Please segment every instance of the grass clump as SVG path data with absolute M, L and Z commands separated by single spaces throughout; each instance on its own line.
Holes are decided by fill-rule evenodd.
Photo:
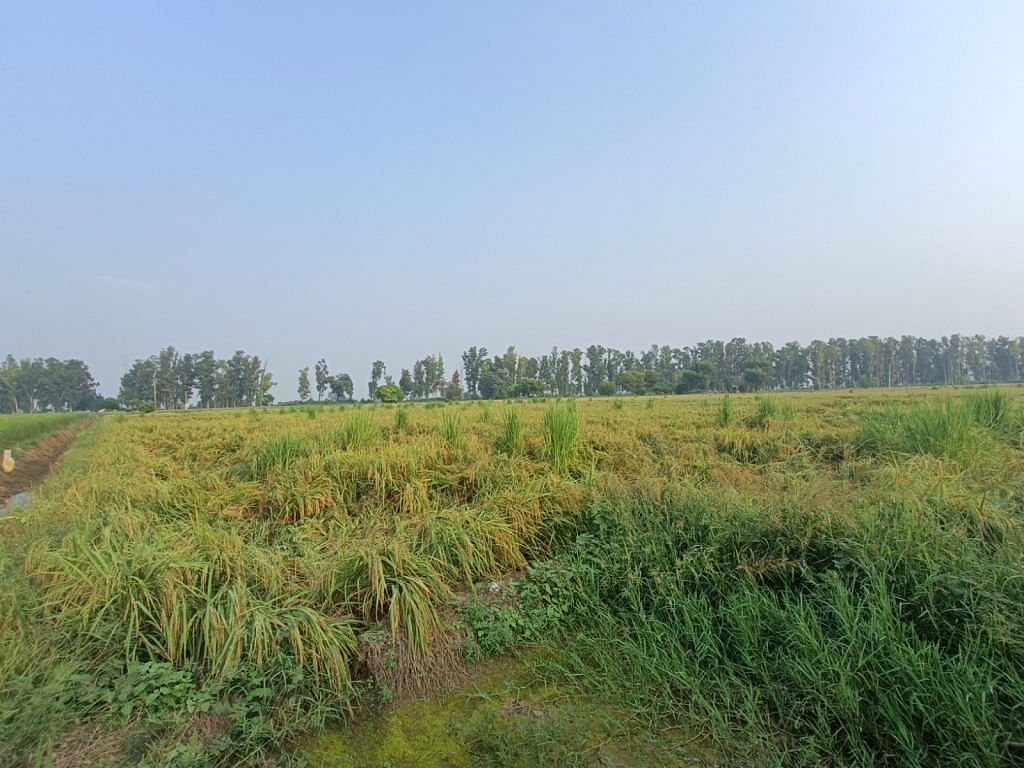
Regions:
M 522 418 L 518 411 L 513 408 L 509 408 L 502 414 L 501 429 L 497 444 L 498 450 L 510 456 L 520 455 L 523 451 L 525 446 L 525 430 Z
M 357 411 L 350 416 L 344 427 L 344 447 L 350 450 L 355 450 L 370 444 L 376 440 L 378 432 L 376 427 L 365 412 Z
M 460 412 L 456 411 L 446 411 L 442 417 L 441 432 L 443 443 L 449 450 L 456 451 L 461 450 L 464 446 L 466 434 L 466 425 Z
M 400 406 L 395 413 L 394 425 L 396 430 L 401 431 L 408 430 L 410 423 L 410 416 L 408 406 Z
M 789 421 L 794 418 L 794 410 L 792 404 L 775 397 L 765 395 L 755 397 L 755 413 L 747 422 L 749 426 L 756 428 L 765 428 L 774 422 Z
M 579 456 L 581 445 L 579 421 L 574 401 L 566 404 L 556 405 L 544 412 L 543 429 L 546 453 L 558 473 L 568 477 Z
M 974 421 L 971 409 L 960 402 L 946 399 L 940 402 L 914 403 L 909 407 L 891 406 L 867 416 L 861 428 L 859 441 L 860 445 L 874 451 L 884 451 L 903 455 L 924 454 L 954 458 L 961 458 L 976 446 L 972 429 Z
M 715 424 L 720 427 L 725 427 L 732 423 L 734 416 L 734 412 L 731 397 L 729 393 L 725 393 L 720 401 L 716 416 Z
M 1012 405 L 1009 396 L 1001 390 L 994 388 L 990 388 L 979 392 L 971 392 L 964 397 L 964 401 L 974 423 L 981 427 L 996 430 L 1001 430 L 1008 426 L 1012 417 Z
M 249 474 L 252 479 L 266 479 L 276 472 L 285 472 L 291 469 L 299 460 L 308 455 L 309 447 L 306 442 L 291 432 L 284 432 L 271 440 L 255 447 L 249 461 Z

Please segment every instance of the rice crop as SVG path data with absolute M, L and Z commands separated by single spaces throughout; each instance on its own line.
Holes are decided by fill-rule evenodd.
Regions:
M 568 684 L 584 702 L 618 707 L 624 728 L 639 729 L 662 745 L 678 731 L 700 739 L 719 760 L 758 765 L 1003 765 L 1022 760 L 1024 721 L 1024 559 L 1021 426 L 1024 389 L 872 391 L 758 396 L 619 398 L 516 402 L 496 409 L 471 403 L 303 409 L 105 415 L 93 421 L 24 511 L 0 520 L 0 764 L 17 766 L 68 761 L 76 743 L 108 743 L 111 764 L 170 765 L 262 765 L 287 759 L 297 734 L 337 724 L 383 699 L 382 680 L 414 677 L 417 691 L 442 683 L 453 667 L 524 644 L 548 649 L 547 674 Z M 473 596 L 512 579 L 514 598 L 480 607 Z M 475 755 L 502 751 L 474 741 Z

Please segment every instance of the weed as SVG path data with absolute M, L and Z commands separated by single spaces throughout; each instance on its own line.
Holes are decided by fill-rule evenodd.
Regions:
M 408 406 L 400 406 L 395 412 L 394 425 L 396 430 L 403 431 L 408 429 L 410 422 L 409 410 Z
M 457 412 L 445 412 L 442 417 L 441 433 L 443 441 L 446 447 L 454 451 L 460 450 L 464 447 L 466 432 L 466 426 L 461 414 Z
M 511 456 L 519 455 L 523 452 L 525 441 L 525 431 L 523 421 L 518 411 L 513 408 L 508 408 L 503 413 L 500 433 L 497 446 L 498 450 Z
M 731 397 L 729 393 L 725 393 L 719 404 L 719 408 L 717 412 L 716 423 L 719 427 L 724 427 L 729 425 L 733 419 L 733 409 Z
M 543 422 L 545 443 L 548 457 L 560 475 L 567 476 L 577 461 L 581 446 L 579 422 L 574 401 L 567 404 L 554 406 L 545 412 Z

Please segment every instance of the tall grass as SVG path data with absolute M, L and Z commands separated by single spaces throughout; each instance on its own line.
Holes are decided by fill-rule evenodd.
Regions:
M 509 407 L 502 415 L 501 430 L 497 445 L 498 450 L 511 456 L 519 455 L 523 452 L 525 444 L 525 430 L 522 418 L 517 410 Z
M 309 449 L 308 444 L 292 432 L 285 432 L 263 444 L 258 444 L 254 446 L 249 459 L 249 474 L 252 479 L 266 479 L 275 472 L 280 472 L 289 470 L 302 458 L 308 455 Z
M 727 427 L 733 420 L 733 407 L 731 397 L 729 393 L 725 393 L 720 401 L 716 416 L 716 424 L 720 427 Z
M 409 428 L 410 420 L 409 406 L 400 406 L 395 413 L 394 425 L 396 430 L 403 431 Z
M 975 424 L 990 429 L 1002 429 L 1008 425 L 1012 416 L 1012 406 L 1009 396 L 1004 392 L 996 388 L 992 388 L 977 392 L 971 392 L 964 397 L 964 401 Z
M 762 507 L 730 508 L 706 496 L 683 493 L 655 499 L 628 497 L 602 504 L 578 544 L 558 559 L 555 574 L 547 567 L 538 571 L 546 586 L 533 591 L 545 615 L 564 616 L 570 641 L 557 669 L 632 711 L 636 719 L 655 731 L 676 725 L 710 739 L 729 760 L 756 765 L 1010 765 L 1024 757 L 1024 646 L 1018 640 L 1024 636 L 1024 563 L 1020 523 L 1014 521 L 1001 529 L 1001 544 L 979 536 L 971 525 L 954 525 L 936 510 L 912 510 L 880 505 L 859 517 L 798 515 L 782 518 Z
M 755 412 L 748 422 L 750 426 L 757 428 L 764 428 L 774 422 L 789 421 L 794 418 L 794 410 L 791 404 L 776 397 L 765 395 L 755 397 Z
M 461 450 L 465 445 L 466 426 L 461 414 L 459 411 L 446 411 L 442 417 L 441 434 L 445 446 L 451 450 L 456 451 Z
M 344 427 L 344 447 L 351 450 L 355 450 L 368 445 L 374 441 L 378 434 L 377 428 L 366 414 L 360 410 L 350 416 Z
M 575 466 L 580 453 L 581 445 L 579 421 L 574 401 L 570 403 L 553 406 L 544 413 L 543 429 L 546 451 L 557 472 L 567 477 Z
M 953 458 L 962 458 L 977 444 L 972 436 L 973 418 L 972 409 L 959 402 L 946 399 L 940 402 L 916 403 L 909 407 L 889 406 L 866 417 L 862 426 L 859 441 L 862 446 L 872 450 L 886 451 L 903 455 L 928 454 Z

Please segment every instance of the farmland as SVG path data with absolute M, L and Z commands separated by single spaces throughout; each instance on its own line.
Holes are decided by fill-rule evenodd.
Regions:
M 0 522 L 0 763 L 77 765 L 83 754 L 112 765 L 235 765 L 319 760 L 338 765 L 385 764 L 386 743 L 368 763 L 343 735 L 373 718 L 397 717 L 421 698 L 451 696 L 483 669 L 492 688 L 517 675 L 541 681 L 508 707 L 431 725 L 450 748 L 435 765 L 688 765 L 690 760 L 761 765 L 1003 765 L 1024 757 L 1024 388 L 1005 387 L 643 397 L 273 408 L 103 415 L 88 427 L 26 509 Z M 600 742 L 566 707 L 622 726 Z

